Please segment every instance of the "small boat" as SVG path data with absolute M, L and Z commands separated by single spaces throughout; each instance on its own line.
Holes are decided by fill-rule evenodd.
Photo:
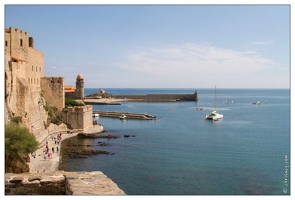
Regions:
M 95 113 L 97 114 L 93 114 L 93 117 L 99 117 L 99 114 Z
M 223 115 L 218 113 L 217 113 L 216 109 L 217 105 L 216 94 L 216 84 L 215 86 L 215 109 L 212 113 L 205 115 L 205 119 L 207 120 L 208 119 L 216 121 L 218 121 L 218 120 L 223 118 Z
M 119 116 L 119 119 L 123 120 L 126 119 L 127 116 L 125 114 L 121 114 L 123 115 Z

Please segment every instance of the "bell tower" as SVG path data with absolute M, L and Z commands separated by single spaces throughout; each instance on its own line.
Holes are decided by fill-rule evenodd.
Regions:
M 80 73 L 77 77 L 76 82 L 76 93 L 75 91 L 76 95 L 76 99 L 84 99 L 84 79 L 82 75 Z

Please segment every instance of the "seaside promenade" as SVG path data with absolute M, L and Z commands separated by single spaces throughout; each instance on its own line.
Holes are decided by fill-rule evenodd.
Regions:
M 8 195 L 101 195 L 126 195 L 123 190 L 120 189 L 117 184 L 100 171 L 80 172 L 69 172 L 61 170 L 58 170 L 59 162 L 61 158 L 60 149 L 62 141 L 71 137 L 76 137 L 80 131 L 77 130 L 72 133 L 62 132 L 60 143 L 58 144 L 51 138 L 61 133 L 55 133 L 49 134 L 47 138 L 39 145 L 39 149 L 35 152 L 36 154 L 35 159 L 31 154 L 29 163 L 30 171 L 31 172 L 18 174 L 8 173 L 5 174 L 5 194 Z M 43 151 L 46 146 L 46 140 L 49 149 L 55 148 L 53 155 L 53 157 L 44 159 L 44 155 Z M 99 133 L 103 131 L 103 126 L 95 125 L 87 131 L 83 131 L 83 133 Z M 57 145 L 59 150 L 57 152 L 56 150 Z M 51 149 L 48 153 L 52 153 Z
M 36 173 L 47 172 L 58 171 L 59 164 L 60 158 L 60 153 L 61 145 L 62 141 L 68 138 L 77 136 L 77 134 L 81 131 L 73 131 L 73 133 L 68 133 L 62 132 L 62 134 L 61 139 L 59 144 L 55 143 L 54 139 L 51 138 L 58 137 L 56 136 L 60 133 L 53 133 L 48 136 L 39 146 L 35 153 L 36 154 L 35 159 L 31 154 L 30 156 L 30 160 L 29 165 L 30 169 L 30 173 Z M 83 133 L 98 133 L 103 131 L 103 127 L 98 125 L 94 126 Z M 50 154 L 51 152 L 53 156 L 49 158 L 44 159 L 44 152 L 43 152 L 46 146 L 46 140 L 48 143 L 49 152 Z M 52 147 L 53 149 L 54 147 L 54 153 L 52 153 Z M 57 152 L 57 148 L 58 146 L 58 150 Z

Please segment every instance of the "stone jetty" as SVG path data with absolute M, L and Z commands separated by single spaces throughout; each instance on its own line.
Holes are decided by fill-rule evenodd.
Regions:
M 95 105 L 99 104 L 110 105 L 121 105 L 120 101 L 121 102 L 131 101 L 132 102 L 165 102 L 186 101 L 198 101 L 198 97 L 197 92 L 196 90 L 193 94 L 155 94 L 135 95 L 115 95 L 109 94 L 105 92 L 92 94 L 85 97 L 84 102 L 86 104 L 90 104 Z
M 156 120 L 157 118 L 156 116 L 148 115 L 150 114 L 140 113 L 135 113 L 123 112 L 107 111 L 93 111 L 93 114 L 99 114 L 99 116 L 103 117 L 107 117 L 118 118 L 118 120 L 120 116 L 125 115 L 126 117 L 126 119 L 130 119 L 147 120 Z

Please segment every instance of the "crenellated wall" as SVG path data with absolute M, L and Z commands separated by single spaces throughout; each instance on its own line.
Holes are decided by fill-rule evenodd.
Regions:
M 92 106 L 90 105 L 87 105 L 83 106 L 77 106 L 68 108 L 64 108 L 63 111 L 64 115 L 63 116 L 64 122 L 70 124 L 72 129 L 83 129 L 83 131 L 87 130 L 92 127 L 93 127 L 92 118 Z

